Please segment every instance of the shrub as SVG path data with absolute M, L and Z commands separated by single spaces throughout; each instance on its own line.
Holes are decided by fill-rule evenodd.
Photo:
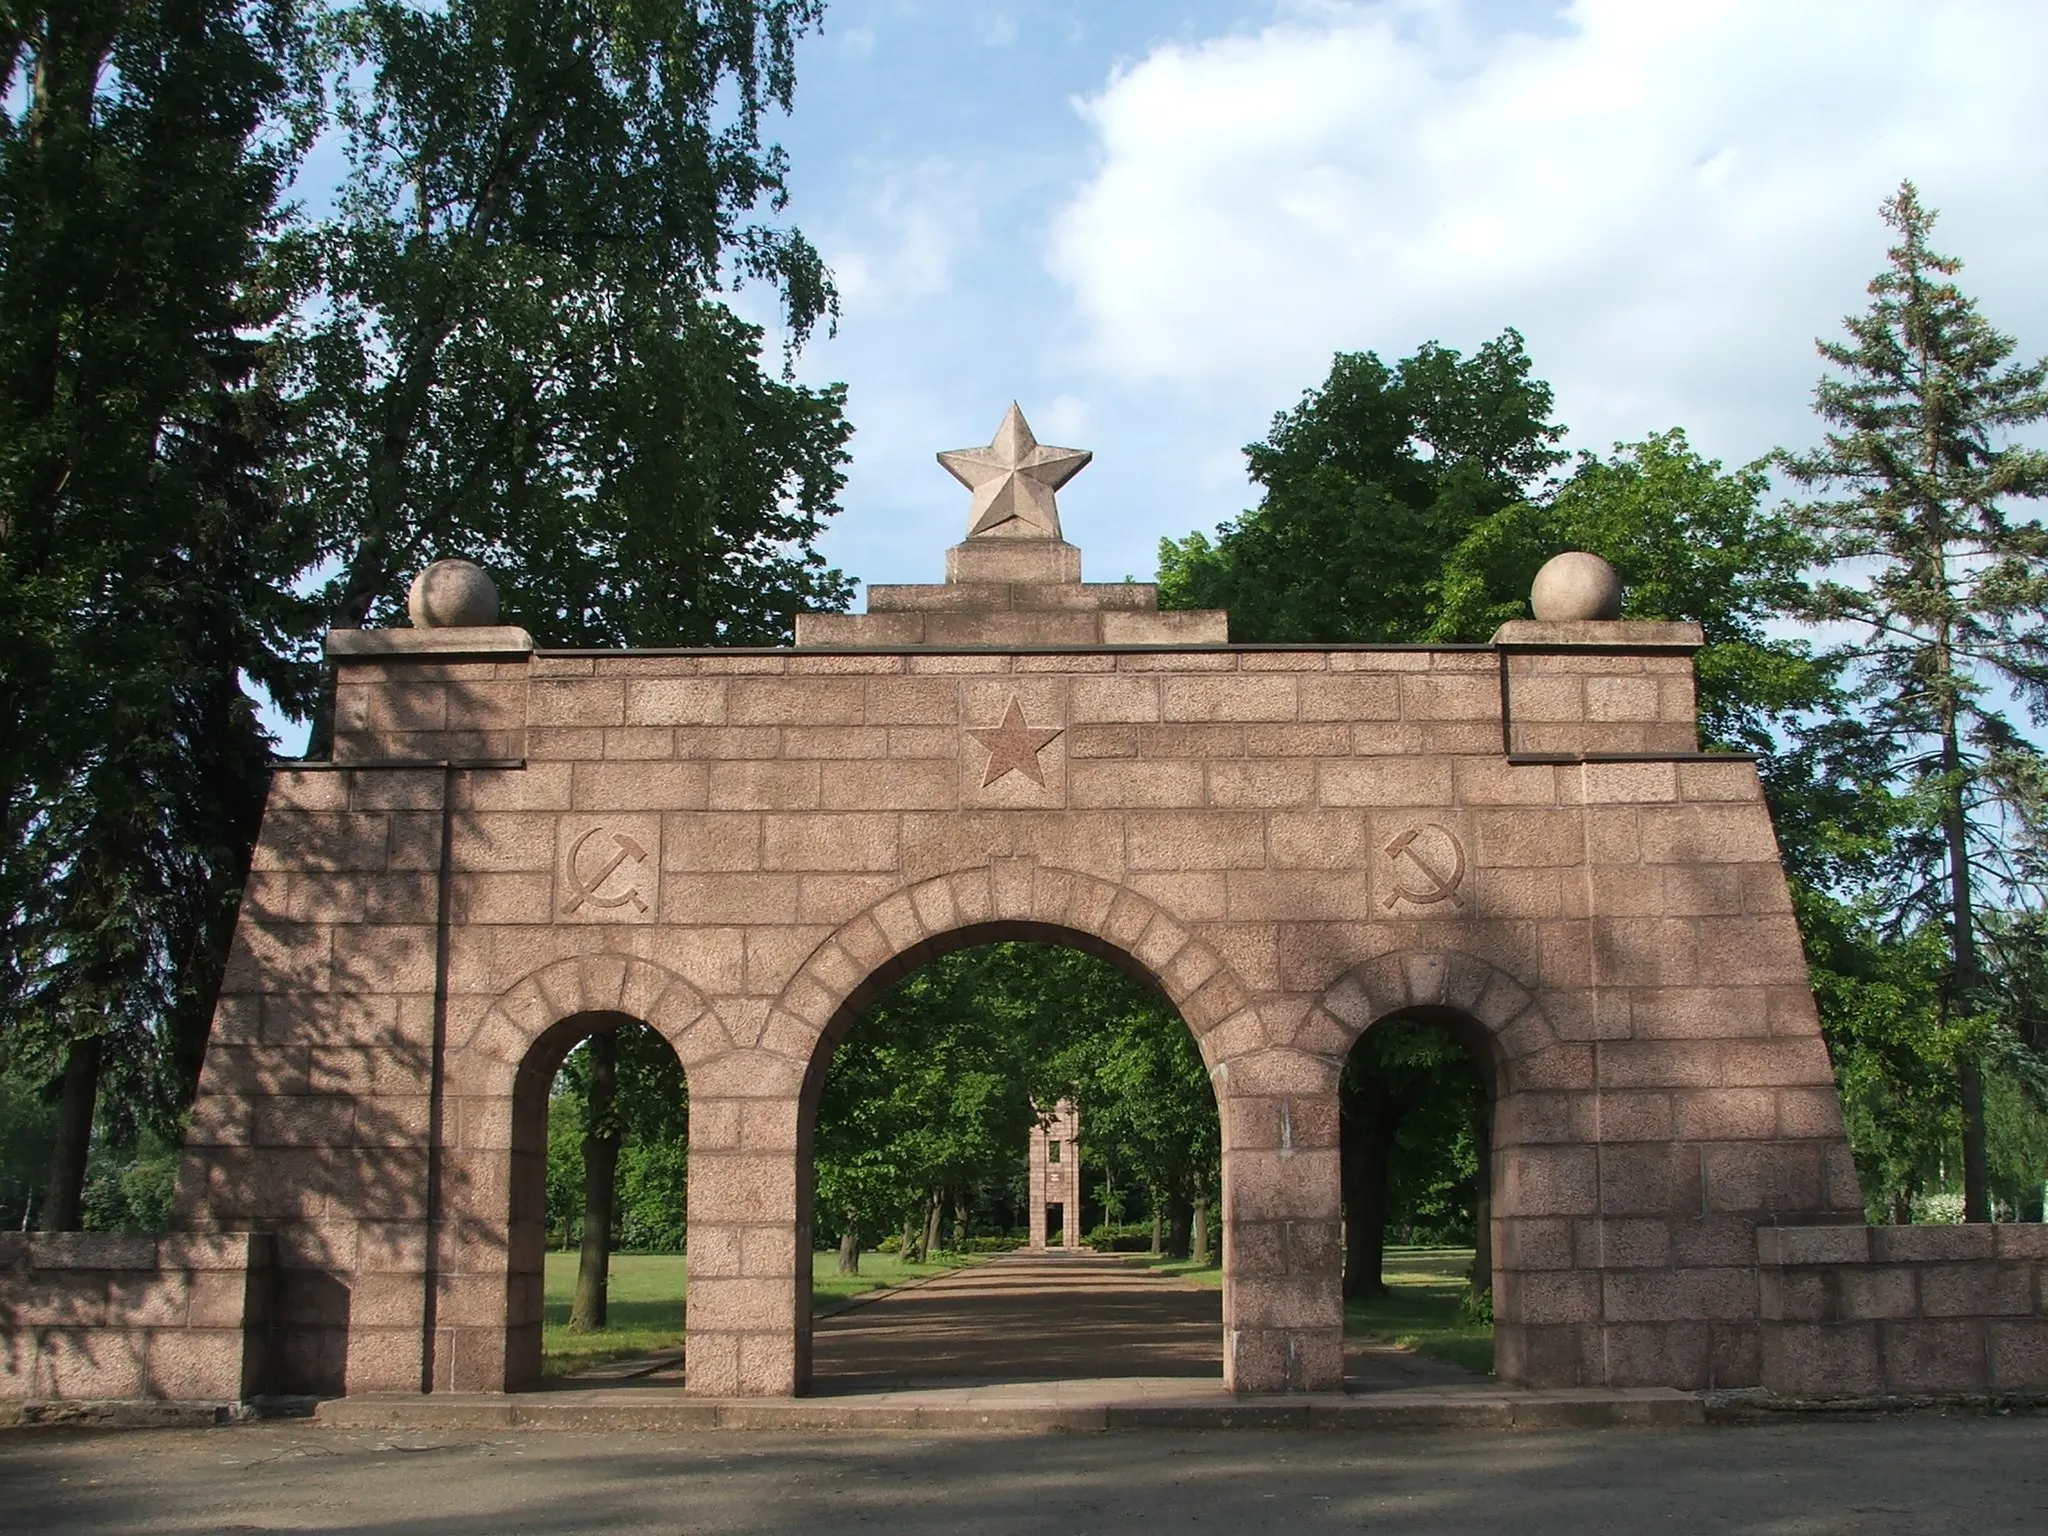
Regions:
M 1100 1252 L 1150 1252 L 1154 1232 L 1150 1221 L 1099 1225 L 1083 1238 L 1085 1246 Z
M 1915 1223 L 1926 1225 L 1955 1225 L 1963 1223 L 1965 1202 L 1963 1193 L 1936 1192 L 1916 1196 L 1911 1204 Z

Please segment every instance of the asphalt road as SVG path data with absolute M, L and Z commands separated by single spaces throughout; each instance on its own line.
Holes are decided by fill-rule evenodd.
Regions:
M 1558 1536 L 1651 1532 L 1743 1533 L 1747 1536 L 2048 1531 L 2048 1418 L 1911 1418 L 1861 1422 L 1817 1421 L 1693 1430 L 1345 1435 L 1258 1433 L 1118 1433 L 1082 1436 L 394 1434 L 325 1431 L 298 1424 L 92 1434 L 42 1430 L 0 1432 L 0 1531 L 32 1533 L 244 1533 L 294 1531 L 444 1536 L 542 1532 L 677 1536 L 740 1532 L 1080 1536 L 1111 1531 L 1469 1533 Z

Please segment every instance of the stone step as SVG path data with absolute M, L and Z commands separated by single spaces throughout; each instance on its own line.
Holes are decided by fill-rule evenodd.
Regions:
M 1524 1391 L 1488 1387 L 1317 1394 L 1287 1397 L 1236 1397 L 1187 1383 L 1142 1380 L 1056 1383 L 796 1398 L 699 1399 L 671 1387 L 543 1391 L 529 1394 L 365 1395 L 324 1401 L 315 1411 L 315 1421 L 334 1428 L 410 1430 L 503 1428 L 675 1432 L 719 1430 L 827 1431 L 1088 1432 L 1135 1429 L 1275 1429 L 1341 1431 L 1643 1427 L 1673 1427 L 1705 1423 L 1702 1401 L 1696 1394 L 1661 1388 Z
M 877 584 L 867 587 L 868 613 L 900 612 L 1115 611 L 1148 612 L 1157 611 L 1157 588 L 1155 584 L 1134 582 L 1088 583 L 981 583 Z

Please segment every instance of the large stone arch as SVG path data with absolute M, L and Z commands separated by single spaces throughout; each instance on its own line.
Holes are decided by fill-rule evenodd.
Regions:
M 868 1003 L 895 980 L 951 950 L 1012 938 L 1065 943 L 1097 954 L 1155 986 L 1180 1013 L 1213 1072 L 1220 1063 L 1212 1050 L 1231 1050 L 1237 1038 L 1218 1029 L 1247 1006 L 1250 994 L 1218 954 L 1154 901 L 1130 888 L 1086 874 L 1026 860 L 1008 860 L 930 878 L 884 898 L 839 928 L 816 948 L 784 988 L 770 1015 L 767 1030 L 811 1068 L 822 1045 L 834 1044 Z
M 675 1050 L 687 1082 L 692 1065 L 723 1048 L 723 1034 L 707 1001 L 690 980 L 651 959 L 629 953 L 593 952 L 562 957 L 538 966 L 505 987 L 462 1041 L 451 1040 L 444 1072 L 446 1141 L 438 1202 L 440 1298 L 434 1319 L 436 1385 L 451 1390 L 516 1390 L 539 1384 L 547 1094 L 566 1054 L 592 1032 L 623 1021 L 647 1024 Z
M 693 1078 L 691 1189 L 693 1284 L 688 1379 L 692 1393 L 803 1389 L 809 1374 L 809 1109 L 832 1047 L 871 997 L 901 975 L 952 949 L 1011 937 L 1065 943 L 1099 954 L 1154 984 L 1186 1020 L 1216 1084 L 1223 1129 L 1224 1362 L 1226 1383 L 1257 1382 L 1262 1388 L 1334 1386 L 1341 1378 L 1341 1294 L 1337 1272 L 1334 1077 L 1324 1062 L 1277 1039 L 1231 967 L 1185 924 L 1133 889 L 1086 874 L 1019 858 L 935 876 L 892 893 L 837 928 L 813 950 L 761 1017 L 755 1038 L 700 1066 Z

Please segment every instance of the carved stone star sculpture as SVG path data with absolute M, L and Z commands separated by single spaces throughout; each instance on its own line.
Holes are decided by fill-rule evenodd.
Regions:
M 1045 782 L 1038 755 L 1043 748 L 1062 734 L 1062 729 L 1035 729 L 1027 725 L 1018 700 L 1012 697 L 1001 727 L 993 729 L 976 729 L 968 731 L 988 750 L 989 758 L 982 786 L 989 787 L 1012 771 L 1021 772 L 1043 787 Z
M 990 446 L 938 453 L 938 462 L 973 493 L 968 538 L 990 534 L 1058 540 L 1062 537 L 1054 493 L 1091 461 L 1092 452 L 1038 444 L 1017 404 L 1013 401 Z

